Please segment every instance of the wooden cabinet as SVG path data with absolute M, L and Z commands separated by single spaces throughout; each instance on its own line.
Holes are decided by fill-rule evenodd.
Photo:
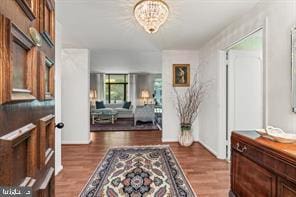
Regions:
M 235 168 L 233 170 L 234 180 L 234 184 L 233 191 L 239 196 L 251 196 L 256 193 L 256 195 L 261 196 L 268 196 L 272 197 L 276 196 L 276 176 L 270 172 L 253 162 L 245 157 L 241 157 L 238 152 L 233 152 L 234 162 Z M 245 173 L 247 172 L 253 172 L 251 173 Z
M 295 197 L 296 195 L 296 189 L 295 184 L 292 183 L 284 179 L 280 178 L 278 178 L 277 185 L 278 191 L 278 195 L 276 196 L 281 197 Z
M 231 144 L 232 151 L 231 168 L 231 187 L 230 196 L 245 197 L 296 197 L 296 144 L 283 144 L 270 141 L 259 136 L 253 131 L 240 132 L 233 132 Z

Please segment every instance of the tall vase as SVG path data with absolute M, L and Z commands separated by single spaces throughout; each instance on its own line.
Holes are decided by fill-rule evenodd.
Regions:
M 188 147 L 192 145 L 194 141 L 192 133 L 191 126 L 190 124 L 181 124 L 181 131 L 179 137 L 179 144 L 182 146 Z

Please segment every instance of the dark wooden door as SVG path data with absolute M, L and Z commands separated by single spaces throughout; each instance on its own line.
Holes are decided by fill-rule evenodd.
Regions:
M 0 3 L 0 186 L 19 186 L 28 187 L 32 189 L 34 196 L 54 196 L 54 156 L 55 146 L 54 142 L 55 136 L 54 101 L 54 72 L 55 52 L 54 48 L 55 38 L 55 9 L 54 0 L 1 0 Z

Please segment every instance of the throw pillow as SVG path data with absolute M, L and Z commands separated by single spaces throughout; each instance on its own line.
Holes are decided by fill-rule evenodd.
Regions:
M 96 101 L 96 109 L 99 109 L 106 108 L 103 101 Z
M 131 103 L 132 102 L 124 102 L 124 104 L 122 108 L 126 109 L 130 109 Z

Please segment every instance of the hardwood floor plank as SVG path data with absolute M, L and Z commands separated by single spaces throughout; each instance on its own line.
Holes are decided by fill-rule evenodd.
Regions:
M 84 185 L 85 185 L 95 169 L 104 156 L 108 148 L 115 146 L 142 145 L 152 145 L 163 144 L 161 141 L 161 131 L 143 131 L 139 132 L 101 132 L 91 133 L 92 143 L 89 145 L 62 145 L 62 160 L 63 170 L 56 178 L 56 197 L 67 197 L 78 196 Z M 196 193 L 202 197 L 217 197 L 228 196 L 228 192 L 230 187 L 230 165 L 225 161 L 219 160 L 198 143 L 194 143 L 194 145 L 188 148 L 182 147 L 177 143 L 164 143 L 170 145 L 185 174 Z

